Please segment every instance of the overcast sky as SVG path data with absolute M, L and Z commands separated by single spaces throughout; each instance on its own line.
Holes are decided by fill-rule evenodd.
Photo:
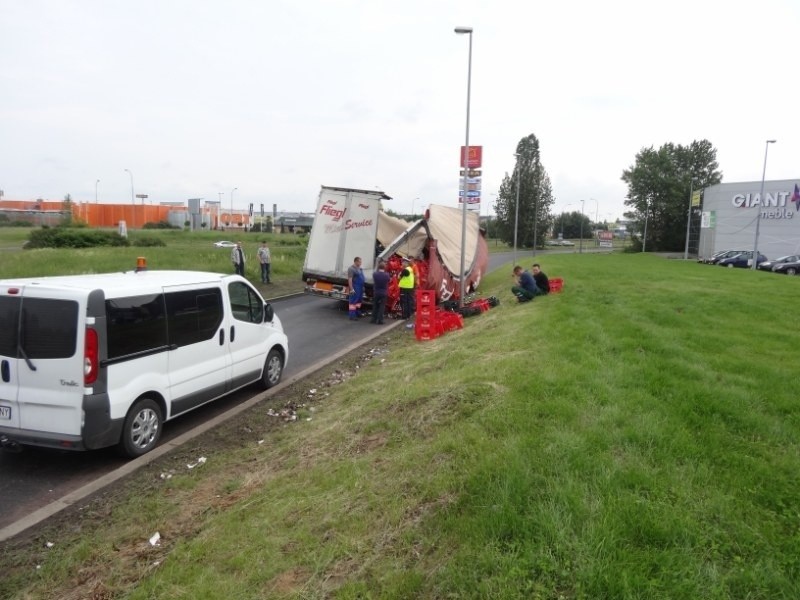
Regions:
M 533 132 L 540 140 L 542 162 L 552 180 L 557 210 L 579 210 L 583 198 L 587 215 L 604 219 L 622 215 L 626 187 L 619 177 L 641 148 L 706 138 L 716 147 L 725 182 L 761 180 L 766 138 L 779 140 L 770 147 L 766 179 L 800 179 L 800 121 L 798 117 L 800 1 L 766 0 L 750 3 L 708 0 L 561 0 L 557 1 L 345 0 L 0 0 L 0 186 L 6 199 L 62 199 L 66 193 L 80 201 L 118 202 L 131 201 L 131 185 L 154 203 L 200 197 L 230 206 L 232 188 L 234 208 L 277 204 L 279 210 L 313 211 L 320 185 L 380 189 L 395 199 L 387 206 L 401 213 L 433 203 L 457 206 L 459 150 L 465 138 L 469 36 L 454 34 L 454 26 L 473 26 L 470 143 L 483 146 L 483 214 L 513 163 L 517 141 Z

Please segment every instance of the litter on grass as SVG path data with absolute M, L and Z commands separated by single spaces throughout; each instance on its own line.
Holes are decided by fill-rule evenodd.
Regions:
M 203 464 L 207 461 L 206 457 L 199 457 L 196 463 L 188 464 L 187 465 L 187 469 L 192 469 Z

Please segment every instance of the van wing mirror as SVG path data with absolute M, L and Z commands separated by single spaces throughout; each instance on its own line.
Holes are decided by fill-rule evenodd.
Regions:
M 264 322 L 272 322 L 274 317 L 274 310 L 270 303 L 265 303 L 264 308 Z

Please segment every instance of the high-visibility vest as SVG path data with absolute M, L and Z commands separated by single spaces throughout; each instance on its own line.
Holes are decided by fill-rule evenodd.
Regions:
M 417 262 L 414 262 L 412 265 L 413 275 L 414 273 L 414 279 L 415 283 L 420 280 L 420 275 L 419 268 Z
M 414 272 L 412 267 L 409 266 L 404 269 L 409 273 L 406 277 L 401 275 L 398 282 L 399 288 L 404 289 L 414 289 Z

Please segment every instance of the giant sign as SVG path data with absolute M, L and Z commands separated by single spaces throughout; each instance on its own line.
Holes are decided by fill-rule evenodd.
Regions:
M 738 193 L 733 195 L 731 199 L 732 205 L 737 208 L 751 208 L 755 207 L 759 209 L 761 214 L 761 219 L 792 219 L 800 210 L 800 185 L 795 184 L 793 191 L 766 192 L 762 198 L 760 193 Z M 792 211 L 792 204 L 795 204 Z

